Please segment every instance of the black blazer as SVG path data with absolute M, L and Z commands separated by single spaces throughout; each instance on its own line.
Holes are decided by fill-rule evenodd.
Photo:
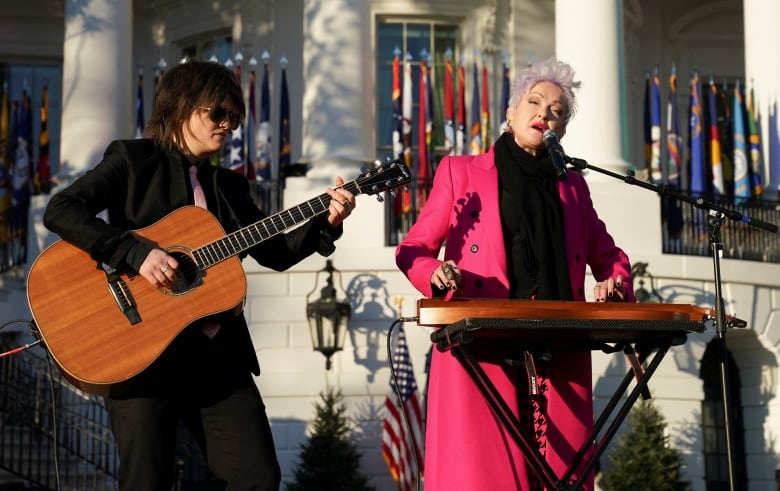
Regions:
M 52 196 L 43 217 L 44 225 L 63 239 L 88 252 L 93 259 L 115 268 L 128 267 L 127 252 L 139 243 L 130 231 L 150 226 L 177 208 L 194 204 L 188 170 L 190 164 L 180 152 L 166 150 L 148 139 L 114 141 L 108 146 L 101 162 L 65 189 Z M 231 170 L 213 166 L 205 161 L 198 163 L 198 174 L 210 210 L 228 233 L 266 217 L 255 204 L 245 177 Z M 325 215 L 320 215 L 290 232 L 273 237 L 241 254 L 241 258 L 249 254 L 261 265 L 279 271 L 285 270 L 315 252 L 327 256 L 335 250 L 334 241 L 342 234 L 342 227 L 335 229 L 328 227 Z M 240 365 L 257 375 L 260 369 L 244 317 L 240 316 L 223 323 L 218 337 L 232 363 L 239 353 Z M 107 210 L 107 221 L 96 215 Z

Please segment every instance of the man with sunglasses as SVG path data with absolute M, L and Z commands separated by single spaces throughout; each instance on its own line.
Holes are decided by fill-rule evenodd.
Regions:
M 174 210 L 189 205 L 207 207 L 228 234 L 266 217 L 254 204 L 247 181 L 242 175 L 210 164 L 210 157 L 221 150 L 229 132 L 238 126 L 246 111 L 239 82 L 230 70 L 214 62 L 188 61 L 164 73 L 156 88 L 152 112 L 143 139 L 112 141 L 101 162 L 67 188 L 52 197 L 43 218 L 45 226 L 88 254 L 108 271 L 132 269 L 157 289 L 174 289 L 179 275 L 185 273 L 183 258 L 133 233 L 161 221 Z M 170 490 L 174 482 L 174 456 L 177 425 L 183 421 L 198 442 L 213 473 L 232 490 L 276 490 L 280 487 L 281 474 L 265 409 L 251 374 L 259 375 L 259 365 L 243 313 L 196 321 L 183 330 L 151 365 L 115 389 L 105 399 L 120 457 L 119 477 L 121 490 Z M 250 255 L 261 265 L 281 272 L 314 253 L 329 255 L 335 250 L 334 241 L 342 235 L 343 221 L 355 206 L 355 196 L 340 187 L 344 181 L 338 176 L 335 187 L 326 191 L 331 198 L 327 211 L 286 234 L 278 234 L 238 255 Z M 107 222 L 95 215 L 107 210 Z

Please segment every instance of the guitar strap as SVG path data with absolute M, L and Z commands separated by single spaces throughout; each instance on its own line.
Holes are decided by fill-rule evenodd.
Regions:
M 104 263 L 98 263 L 98 269 L 102 269 L 106 275 L 108 286 L 111 293 L 120 310 L 132 325 L 142 322 L 136 306 L 129 289 L 119 274 L 118 270 Z

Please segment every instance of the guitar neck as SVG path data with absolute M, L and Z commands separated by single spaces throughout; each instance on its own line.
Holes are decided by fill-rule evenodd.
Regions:
M 306 221 L 327 211 L 332 198 L 326 193 L 324 193 L 296 206 L 279 212 L 240 229 L 220 239 L 207 244 L 193 251 L 193 257 L 201 269 L 205 269 L 236 255 L 274 236 L 284 232 Z M 359 195 L 361 191 L 355 180 L 345 184 L 341 188 L 349 191 L 354 195 Z

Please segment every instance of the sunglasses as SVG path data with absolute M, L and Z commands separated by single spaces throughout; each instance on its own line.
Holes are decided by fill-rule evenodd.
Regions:
M 217 124 L 221 124 L 222 122 L 227 120 L 231 130 L 237 129 L 241 122 L 241 116 L 239 112 L 231 111 L 230 112 L 225 108 L 221 106 L 218 106 L 213 108 L 207 107 L 203 109 L 208 111 L 210 120 Z

